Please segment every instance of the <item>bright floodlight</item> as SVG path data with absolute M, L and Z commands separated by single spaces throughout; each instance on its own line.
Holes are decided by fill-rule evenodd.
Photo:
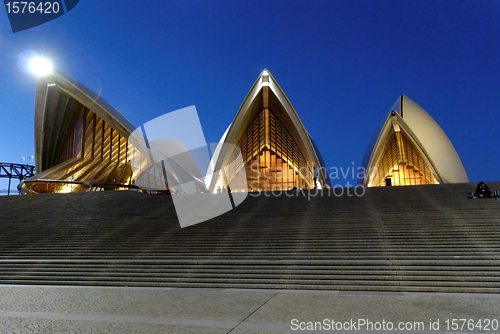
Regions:
M 46 59 L 40 58 L 34 58 L 30 63 L 30 67 L 31 71 L 37 75 L 45 75 L 50 73 L 52 69 L 51 64 Z

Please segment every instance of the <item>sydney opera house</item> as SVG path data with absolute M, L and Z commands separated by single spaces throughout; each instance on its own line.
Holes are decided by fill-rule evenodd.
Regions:
M 257 79 L 244 100 L 234 119 L 219 142 L 233 144 L 240 148 L 247 178 L 247 187 L 249 191 L 289 190 L 295 187 L 301 189 L 306 188 L 310 189 L 316 187 L 313 183 L 313 168 L 318 169 L 318 187 L 331 186 L 328 176 L 324 162 L 312 138 L 305 128 L 290 102 L 274 78 L 268 71 L 264 70 Z M 216 164 L 215 171 L 231 161 L 232 151 L 226 151 L 215 157 Z M 227 181 L 221 179 L 213 181 L 213 188 L 224 187 Z
M 154 172 L 147 164 L 148 159 L 142 154 L 147 151 L 140 142 L 132 140 L 131 133 L 135 127 L 108 103 L 75 80 L 54 70 L 51 74 L 39 77 L 36 84 L 35 107 L 35 163 L 36 175 L 20 184 L 21 191 L 28 193 L 67 192 L 124 189 L 133 189 L 138 178 L 147 181 L 156 182 Z M 147 168 L 149 173 L 141 173 L 141 168 Z
M 170 171 L 157 163 L 144 139 L 134 135 L 135 127 L 106 101 L 75 80 L 57 71 L 37 79 L 35 101 L 35 159 L 36 175 L 19 185 L 24 193 L 66 192 L 129 189 L 168 190 L 167 175 Z M 288 99 L 268 70 L 264 70 L 250 90 L 220 143 L 234 145 L 220 145 L 221 149 L 215 151 L 212 158 L 215 171 L 227 169 L 226 173 L 209 173 L 217 177 L 207 178 L 205 186 L 197 181 L 196 190 L 209 189 L 212 193 L 231 185 L 232 191 L 255 191 L 286 190 L 294 188 L 313 188 L 313 167 L 319 170 L 316 187 L 330 186 L 324 163 L 310 135 L 306 130 Z M 240 147 L 243 159 L 235 160 L 236 151 L 230 147 Z M 189 174 L 196 180 L 205 173 L 199 172 Z M 234 182 L 236 174 L 240 179 L 243 173 L 245 181 Z
M 362 185 L 367 187 L 391 185 L 418 185 L 448 183 L 459 183 L 468 182 L 467 175 L 460 159 L 450 140 L 441 128 L 428 113 L 416 103 L 406 96 L 402 94 L 394 104 L 375 132 L 366 151 L 362 164 L 366 172 Z
M 157 157 L 153 157 L 149 141 L 136 133 L 142 133 L 107 102 L 75 80 L 57 71 L 37 78 L 35 100 L 35 161 L 36 175 L 22 182 L 19 188 L 25 193 L 69 192 L 132 189 L 166 191 L 176 191 L 168 181 L 179 180 L 181 174 L 188 174 L 197 192 L 217 192 L 230 187 L 235 192 L 323 188 L 331 187 L 327 168 L 312 138 L 285 94 L 269 71 L 264 70 L 254 83 L 212 155 L 209 171 L 193 171 L 174 161 L 168 166 Z M 468 182 L 464 168 L 453 146 L 439 125 L 419 106 L 406 96 L 401 96 L 379 126 L 367 149 L 363 162 L 367 172 L 361 184 L 366 187 L 392 185 L 415 185 L 445 183 Z M 313 168 L 318 171 L 316 185 L 313 180 Z

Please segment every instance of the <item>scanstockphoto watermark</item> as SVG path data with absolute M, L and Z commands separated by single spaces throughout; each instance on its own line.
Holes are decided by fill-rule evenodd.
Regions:
M 364 180 L 365 176 L 370 175 L 377 172 L 377 167 L 372 167 L 368 169 L 364 167 L 355 167 L 355 163 L 352 161 L 352 166 L 346 167 L 337 167 L 333 166 L 328 169 L 322 166 L 321 171 L 325 176 L 327 173 L 330 180 L 344 180 L 351 179 Z
M 296 189 L 285 190 L 274 184 L 270 191 L 257 191 L 249 192 L 249 196 L 254 197 L 264 196 L 267 197 L 278 197 L 282 196 L 291 197 L 302 197 L 307 198 L 308 201 L 316 197 L 341 197 L 345 196 L 350 197 L 363 197 L 365 194 L 366 188 L 360 185 L 356 185 L 354 188 L 348 181 L 345 186 L 340 185 L 336 185 L 331 188 L 329 187 L 321 189 L 318 188 L 314 189 L 302 189 L 294 188 Z
M 301 196 L 309 198 L 320 196 L 331 196 L 340 197 L 344 196 L 353 197 L 361 197 L 365 195 L 365 188 L 361 186 L 362 182 L 366 176 L 377 172 L 377 168 L 371 168 L 367 171 L 365 167 L 355 167 L 352 161 L 352 166 L 344 167 L 338 167 L 334 166 L 329 168 L 324 167 L 318 168 L 318 175 L 322 175 L 324 182 L 319 182 L 311 187 L 307 182 L 301 182 L 298 176 L 309 180 L 313 178 L 312 166 L 303 166 L 295 170 L 296 175 L 295 180 L 288 175 L 288 170 L 279 166 L 271 167 L 262 167 L 259 163 L 255 162 L 249 166 L 249 179 L 248 188 L 251 193 L 250 196 L 259 197 L 263 192 L 266 197 L 276 197 L 284 195 L 290 197 L 297 196 Z
M 427 325 L 423 322 L 410 322 L 412 321 L 404 322 L 393 322 L 383 319 L 380 321 L 372 321 L 369 319 L 361 319 L 351 319 L 347 321 L 336 321 L 333 319 L 324 319 L 321 321 L 301 321 L 297 319 L 292 319 L 290 325 L 291 331 L 372 331 L 378 331 L 382 332 L 395 331 L 424 331 Z M 431 320 L 429 328 L 434 329 L 433 324 Z
M 385 333 L 383 332 L 436 331 L 440 331 L 463 332 L 468 331 L 485 332 L 496 331 L 500 328 L 499 319 L 483 318 L 478 319 L 468 318 L 455 319 L 451 318 L 445 319 L 429 319 L 425 321 L 404 321 L 394 322 L 383 319 L 378 321 L 364 318 L 359 318 L 340 321 L 332 319 L 324 319 L 321 321 L 305 321 L 293 318 L 290 322 L 290 329 L 293 331 L 323 332 L 336 331 L 350 332 L 348 331 L 378 332 Z
M 365 172 L 363 168 L 354 168 L 354 162 L 348 167 L 315 168 L 310 164 L 296 168 L 291 162 L 285 161 L 278 163 L 278 159 L 272 159 L 261 165 L 257 163 L 249 166 L 245 163 L 240 148 L 236 145 L 225 143 L 207 143 L 195 106 L 190 106 L 160 116 L 143 124 L 132 132 L 128 139 L 138 152 L 132 155 L 130 161 L 135 185 L 141 189 L 152 191 L 170 191 L 177 215 L 181 227 L 187 227 L 214 218 L 231 210 L 242 203 L 247 196 L 260 196 L 263 190 L 265 196 L 303 196 L 309 199 L 319 196 L 335 196 L 362 197 L 365 193 L 365 188 L 351 183 L 357 178 L 364 178 Z M 339 179 L 343 179 L 348 182 L 341 186 Z M 331 180 L 338 184 L 331 187 Z
M 364 167 L 355 167 L 355 162 L 351 162 L 352 166 L 345 167 L 341 166 L 340 167 L 334 166 L 329 168 L 323 167 L 318 168 L 318 172 L 322 174 L 325 178 L 329 178 L 331 180 L 363 180 L 366 175 L 370 175 L 377 172 L 377 167 L 372 167 L 368 169 Z M 284 172 L 283 168 L 278 166 L 271 171 L 269 168 L 263 168 L 259 163 L 255 162 L 249 166 L 252 173 L 252 178 L 259 179 L 271 179 L 273 171 L 281 173 Z M 297 169 L 298 173 L 307 177 L 312 177 L 312 167 L 308 163 L 306 166 L 302 166 Z

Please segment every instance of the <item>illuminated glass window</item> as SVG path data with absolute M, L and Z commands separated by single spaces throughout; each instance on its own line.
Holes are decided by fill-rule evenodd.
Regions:
M 245 166 L 247 178 L 247 184 L 249 191 L 269 191 L 288 190 L 296 187 L 300 189 L 305 188 L 310 188 L 312 184 L 312 163 L 308 163 L 301 150 L 277 113 L 284 115 L 285 112 L 272 92 L 267 91 L 269 87 L 263 87 L 264 93 L 263 98 L 269 97 L 268 109 L 264 107 L 267 103 L 258 104 L 261 108 L 245 132 L 238 144 L 241 150 Z
M 386 186 L 386 178 L 389 178 L 392 186 L 435 184 L 439 183 L 422 156 L 404 133 L 391 130 L 389 134 L 387 144 L 380 160 L 376 168 L 376 173 L 371 183 L 371 186 Z
M 48 89 L 44 101 L 45 105 L 43 119 L 45 131 L 42 132 L 43 141 L 39 172 L 33 177 L 24 182 L 23 188 L 31 193 L 50 192 L 61 192 L 92 191 L 118 189 L 128 189 L 140 180 L 141 186 L 159 189 L 168 189 L 162 173 L 157 169 L 150 166 L 147 159 L 116 129 L 79 101 L 54 85 L 46 88 L 42 84 L 41 89 Z M 139 168 L 133 170 L 132 165 Z

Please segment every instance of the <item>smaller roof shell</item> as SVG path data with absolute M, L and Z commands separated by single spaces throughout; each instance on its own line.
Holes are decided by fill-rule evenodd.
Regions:
M 442 129 L 432 117 L 422 108 L 407 96 L 402 95 L 393 105 L 387 115 L 377 129 L 366 151 L 363 161 L 363 166 L 367 172 L 363 181 L 363 185 L 367 187 L 369 180 L 369 171 L 377 165 L 378 160 L 383 152 L 383 148 L 384 141 L 393 123 L 397 122 L 408 135 L 418 149 L 420 149 L 426 159 L 437 175 L 435 175 L 440 183 L 464 183 L 469 181 L 462 163 L 453 145 Z M 392 114 L 396 111 L 396 115 Z

